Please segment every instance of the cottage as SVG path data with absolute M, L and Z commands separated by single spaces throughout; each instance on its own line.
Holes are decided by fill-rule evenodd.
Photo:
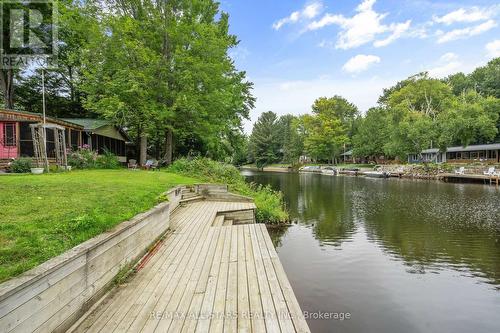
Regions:
M 114 125 L 108 120 L 96 119 L 70 118 L 65 118 L 63 120 L 83 127 L 82 138 L 82 145 L 88 145 L 93 150 L 102 155 L 106 150 L 117 156 L 120 161 L 124 163 L 127 161 L 126 156 L 126 142 L 130 141 L 125 131 L 121 128 Z
M 461 147 L 457 146 L 448 148 L 446 152 L 442 152 L 438 149 L 431 149 L 423 150 L 420 155 L 418 154 L 410 154 L 408 157 L 408 163 L 428 162 L 441 163 L 447 162 L 448 163 L 472 163 L 476 162 L 493 163 L 500 163 L 500 143 L 493 143 L 495 144 L 472 145 L 465 147 Z
M 66 147 L 74 150 L 84 145 L 88 145 L 93 150 L 101 154 L 108 151 L 116 155 L 121 162 L 126 162 L 125 145 L 128 138 L 127 134 L 120 128 L 111 124 L 109 121 L 93 119 L 61 119 L 50 117 L 46 117 L 46 123 L 64 128 Z M 22 157 L 34 157 L 34 150 L 32 134 L 30 125 L 43 122 L 42 114 L 20 111 L 0 109 L 0 168 L 7 165 L 10 160 Z M 47 138 L 47 156 L 51 162 L 56 156 L 54 134 L 53 129 L 47 128 L 46 132 Z
M 30 124 L 34 124 L 43 122 L 43 118 L 41 114 L 26 112 L 0 109 L 0 162 L 4 162 L 21 157 L 34 157 L 34 151 L 32 135 Z M 77 124 L 67 122 L 63 120 L 50 117 L 46 117 L 46 123 L 63 127 L 66 135 L 66 142 L 68 146 L 77 146 L 81 144 L 81 134 L 84 128 Z M 48 128 L 46 131 L 47 145 L 47 157 L 51 159 L 55 158 L 55 143 L 53 130 Z

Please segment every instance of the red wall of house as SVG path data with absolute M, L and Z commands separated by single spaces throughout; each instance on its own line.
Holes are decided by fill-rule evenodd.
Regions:
M 16 146 L 7 146 L 7 148 L 4 144 L 4 122 L 0 122 L 0 159 L 18 158 L 18 149 L 20 149 Z M 16 133 L 16 138 L 18 137 L 19 133 Z M 17 130 L 17 125 L 16 127 L 16 132 Z

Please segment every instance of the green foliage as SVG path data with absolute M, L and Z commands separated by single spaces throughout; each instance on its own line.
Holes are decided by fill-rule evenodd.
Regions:
M 68 156 L 68 165 L 69 165 L 76 169 L 116 169 L 121 167 L 120 163 L 117 157 L 109 151 L 105 151 L 103 155 L 98 155 L 96 151 L 91 150 L 89 146 L 82 146 L 78 150 L 70 152 Z
M 353 155 L 359 157 L 371 157 L 384 155 L 384 145 L 389 139 L 388 121 L 389 117 L 387 110 L 384 108 L 378 107 L 380 108 L 372 108 L 368 110 L 364 118 L 361 118 L 358 130 L 357 131 L 353 138 Z
M 88 52 L 84 53 L 84 80 L 81 88 L 86 93 L 84 105 L 89 109 L 130 128 L 130 133 L 133 139 L 151 140 L 154 155 L 170 157 L 166 152 L 171 150 L 173 143 L 166 139 L 168 133 L 173 133 L 176 151 L 186 154 L 199 154 L 220 159 L 231 158 L 233 154 L 232 138 L 239 130 L 242 119 L 248 117 L 249 110 L 253 107 L 254 99 L 251 94 L 252 84 L 246 80 L 245 73 L 237 71 L 228 51 L 238 45 L 237 37 L 229 33 L 229 16 L 219 10 L 219 4 L 211 0 L 194 5 L 189 1 L 135 1 L 127 0 L 109 3 L 110 9 L 100 14 L 102 23 L 88 47 Z M 151 145 L 143 144 L 141 151 Z
M 307 153 L 313 158 L 323 160 L 331 160 L 333 164 L 336 162 L 345 145 L 349 142 L 352 131 L 354 120 L 358 112 L 357 108 L 342 97 L 336 96 L 330 98 L 320 98 L 315 101 L 312 107 L 313 111 L 313 115 L 305 115 L 301 117 L 301 120 L 304 132 L 304 147 Z
M 257 207 L 256 217 L 258 222 L 276 224 L 288 221 L 288 214 L 284 207 L 284 201 L 281 192 L 274 191 L 268 186 L 263 186 L 247 183 L 237 168 L 231 165 L 217 162 L 207 158 L 199 158 L 189 159 L 184 158 L 176 160 L 169 168 L 169 171 L 180 174 L 192 176 L 207 182 L 228 184 L 230 190 L 253 198 Z
M 273 112 L 263 112 L 254 125 L 250 139 L 250 146 L 252 150 L 252 155 L 254 156 L 256 167 L 261 168 L 280 160 L 279 151 L 281 147 L 279 125 L 277 121 L 277 115 Z
M 89 146 L 84 146 L 74 151 L 70 152 L 68 156 L 68 165 L 69 165 L 76 169 L 92 169 L 96 168 L 96 163 L 98 155 L 95 151 L 91 150 Z
M 10 168 L 10 170 L 14 173 L 30 173 L 33 165 L 33 160 L 30 158 L 20 158 L 12 161 Z
M 121 165 L 116 155 L 106 150 L 103 154 L 98 156 L 96 160 L 96 168 L 101 169 L 117 169 L 121 167 Z

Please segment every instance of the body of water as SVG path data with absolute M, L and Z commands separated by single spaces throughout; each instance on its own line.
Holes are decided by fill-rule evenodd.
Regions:
M 283 191 L 294 225 L 283 231 L 270 231 L 277 250 L 303 310 L 311 317 L 326 313 L 350 319 L 339 320 L 308 319 L 312 332 L 500 332 L 500 190 L 492 186 L 404 180 L 306 174 L 261 173 L 244 171 L 248 181 L 269 185 Z

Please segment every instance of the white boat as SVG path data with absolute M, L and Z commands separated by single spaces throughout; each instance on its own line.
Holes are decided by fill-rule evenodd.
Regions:
M 334 176 L 337 174 L 337 170 L 333 169 L 324 169 L 321 171 L 323 175 L 327 175 Z
M 364 172 L 364 174 L 366 177 L 377 178 L 386 178 L 390 177 L 390 173 L 383 171 L 366 171 L 368 172 Z

